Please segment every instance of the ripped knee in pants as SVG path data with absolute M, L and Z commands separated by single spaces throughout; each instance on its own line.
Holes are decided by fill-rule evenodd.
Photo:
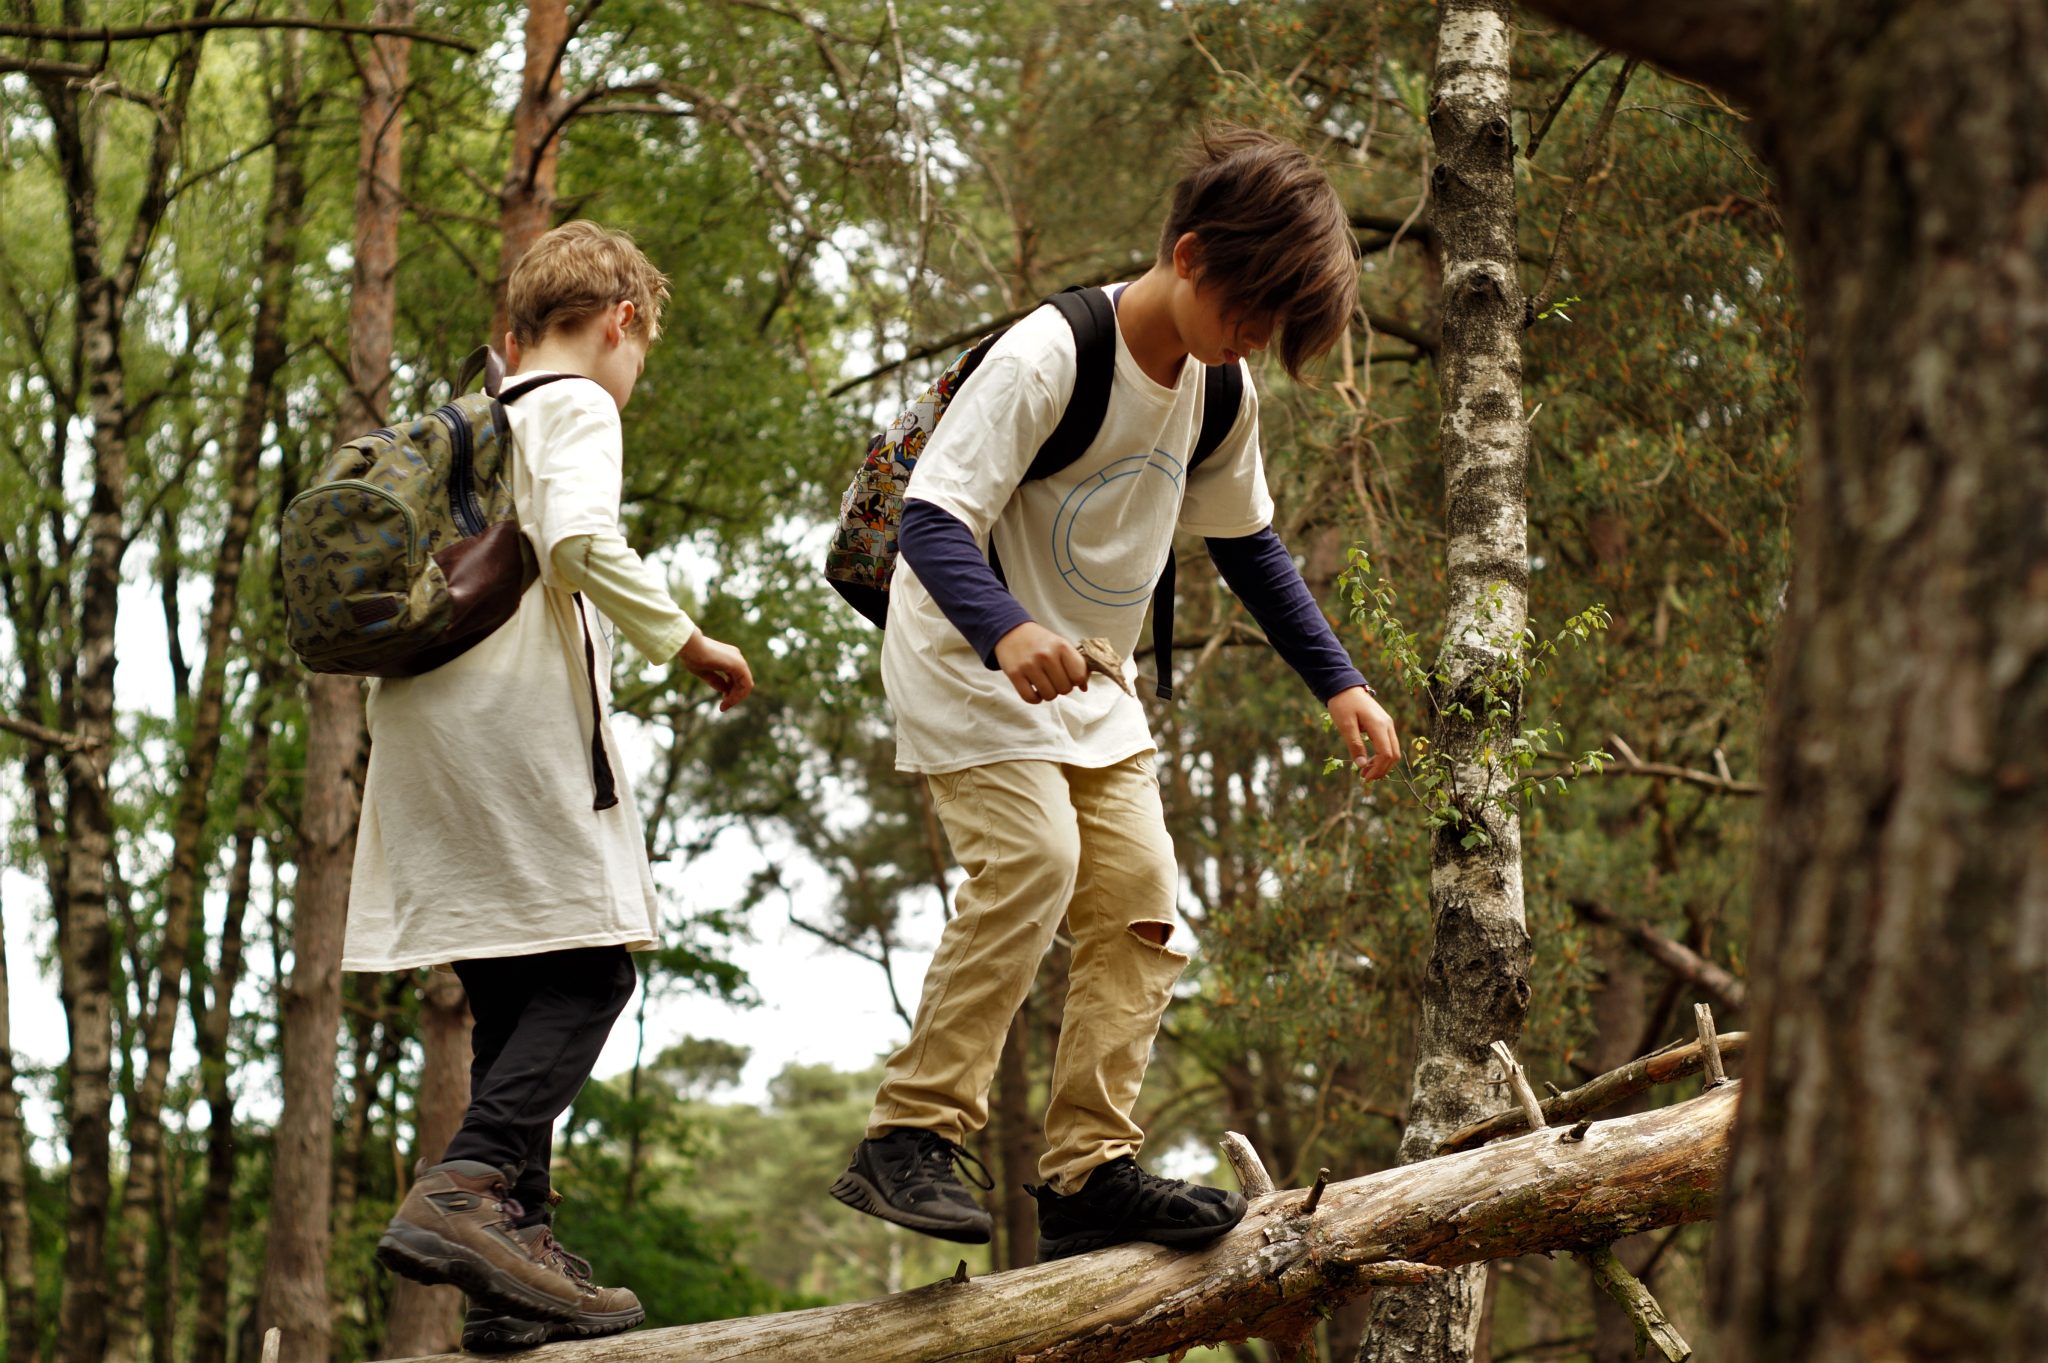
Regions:
M 1165 952 L 1168 944 L 1176 926 L 1171 922 L 1154 920 L 1142 920 L 1128 925 L 1128 930 L 1139 939 Z

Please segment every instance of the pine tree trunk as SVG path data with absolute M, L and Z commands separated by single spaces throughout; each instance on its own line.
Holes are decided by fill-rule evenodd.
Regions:
M 554 210 L 559 131 L 552 131 L 562 100 L 560 59 L 570 33 L 567 0 L 531 0 L 526 12 L 522 94 L 515 109 L 512 136 L 512 153 L 500 197 L 501 249 L 496 280 L 496 300 L 490 338 L 492 345 L 502 347 L 509 322 L 504 300 L 505 281 L 532 243 L 549 228 Z
M 275 1135 L 273 1200 L 258 1324 L 282 1330 L 281 1363 L 327 1363 L 331 1340 L 326 1262 L 329 1250 L 341 957 L 359 803 L 356 774 L 365 736 L 360 685 L 354 678 L 322 675 L 309 682 L 305 791 L 301 809 L 293 922 L 293 970 L 284 991 L 281 1027 L 283 1104 Z M 380 37 L 368 45 L 361 112 L 353 290 L 350 304 L 351 388 L 341 416 L 343 437 L 381 426 L 388 397 L 394 327 L 403 96 L 408 78 L 410 40 Z M 414 0 L 378 0 L 373 21 L 394 26 L 412 22 Z
M 1537 7 L 1748 104 L 1753 136 L 1772 165 L 1806 314 L 1805 425 L 1796 561 L 1769 700 L 1750 992 L 1755 1037 L 1714 1272 L 1733 1363 L 2038 1361 L 2048 1344 L 2048 948 L 2048 348 L 2048 9 L 2004 0 L 1953 0 L 1945 5 L 1618 3 L 1613 0 L 1538 0 Z
M 416 1143 L 414 1169 L 437 1162 L 459 1127 L 470 1097 L 471 1018 L 462 984 L 450 971 L 429 971 L 422 989 L 421 1034 L 424 1062 L 415 1103 Z M 402 1279 L 394 1279 L 386 1328 L 384 1356 L 397 1357 L 453 1348 L 460 1337 L 463 1295 L 453 1287 L 427 1287 Z
M 1480 759 L 1476 726 L 1451 714 L 1456 705 L 1484 714 L 1471 683 L 1515 647 L 1526 618 L 1526 439 L 1519 378 L 1524 301 L 1518 278 L 1509 69 L 1512 18 L 1507 0 L 1445 0 L 1439 7 L 1438 52 L 1430 120 L 1439 163 L 1433 178 L 1433 225 L 1444 252 L 1440 438 L 1445 471 L 1448 608 L 1437 690 L 1435 748 L 1454 763 L 1460 790 L 1475 793 L 1502 779 Z M 1417 1063 L 1400 1158 L 1405 1163 L 1428 1159 L 1449 1132 L 1503 1105 L 1490 1083 L 1489 1043 L 1518 1040 L 1529 1000 L 1530 942 L 1524 921 L 1518 820 L 1498 807 L 1485 807 L 1467 797 L 1458 808 L 1466 823 L 1440 829 L 1432 844 L 1431 893 L 1434 941 L 1423 989 Z M 1448 1363 L 1470 1359 L 1480 1322 L 1484 1272 L 1475 1266 L 1427 1283 L 1379 1291 L 1359 1360 Z M 1460 844 L 1473 827 L 1487 836 L 1471 848 Z
M 219 960 L 205 995 L 195 986 L 191 1002 L 203 1093 L 209 1108 L 205 1179 L 199 1215 L 197 1243 L 210 1251 L 199 1256 L 189 1363 L 226 1363 L 228 1343 L 235 1159 L 235 1134 L 228 1045 L 233 995 L 242 975 L 245 926 L 251 892 L 260 808 L 269 779 L 270 720 L 266 700 L 279 682 L 280 665 L 267 656 L 259 666 L 256 688 L 259 713 L 246 756 L 234 821 L 233 860 L 227 883 Z
M 1736 1360 L 2040 1360 L 2048 1348 L 2048 826 L 2048 9 L 1986 0 L 1871 10 L 1837 1 L 1812 7 L 1770 64 L 1774 101 L 1762 139 L 1780 173 L 1786 223 L 1805 299 L 1807 416 L 1795 574 L 1770 699 L 1753 946 L 1757 1046 L 1746 1070 L 1755 1086 L 1729 1179 L 1738 1204 L 1715 1260 Z
M 1040 1144 L 1040 1125 L 1034 1118 L 1030 1097 L 1029 1045 L 1032 1028 L 1032 1002 L 1028 996 L 1011 1022 L 1000 1059 L 996 1083 L 995 1130 L 1000 1177 L 990 1209 L 998 1223 L 1001 1269 L 1021 1268 L 1037 1262 L 1037 1221 L 1035 1200 L 1022 1190 L 1025 1182 L 1037 1183 L 1036 1154 Z

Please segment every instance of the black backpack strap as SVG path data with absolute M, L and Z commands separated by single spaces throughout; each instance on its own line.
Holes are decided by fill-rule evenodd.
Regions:
M 1057 310 L 1073 332 L 1076 351 L 1076 376 L 1074 389 L 1058 424 L 1034 457 L 1025 475 L 1025 481 L 1048 478 L 1077 461 L 1098 435 L 1107 410 L 1115 372 L 1116 318 L 1114 305 L 1099 288 L 1077 284 L 1043 301 Z M 991 539 L 989 558 L 999 580 L 1007 582 Z M 984 339 L 973 359 L 974 368 L 998 336 Z
M 1203 411 L 1198 437 L 1187 466 L 1190 472 L 1215 452 L 1227 437 L 1239 417 L 1244 395 L 1243 372 L 1239 364 L 1207 366 L 1204 380 Z
M 1061 314 L 1074 334 L 1077 366 L 1074 389 L 1058 424 L 1039 450 L 1025 476 L 1027 480 L 1048 478 L 1075 462 L 1095 440 L 1106 414 L 1115 370 L 1116 321 L 1114 307 L 1102 290 L 1091 286 L 1075 286 L 1044 300 Z
M 596 682 L 594 645 L 584 607 L 582 594 L 578 592 L 572 595 L 582 632 L 586 659 L 586 678 L 593 719 L 591 749 L 593 788 L 593 811 L 603 811 L 619 804 L 614 773 L 603 740 L 603 711 Z
M 1198 436 L 1186 467 L 1189 473 L 1218 449 L 1238 420 L 1244 393 L 1243 373 L 1239 365 L 1208 366 L 1204 379 L 1203 410 Z M 1176 602 L 1177 557 L 1171 549 L 1153 595 L 1153 638 L 1157 678 L 1156 693 L 1162 700 L 1174 697 L 1172 680 L 1173 625 Z

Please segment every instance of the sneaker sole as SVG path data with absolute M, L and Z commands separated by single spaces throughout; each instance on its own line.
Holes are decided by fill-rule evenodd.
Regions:
M 992 1239 L 992 1219 L 985 1217 L 976 1222 L 947 1221 L 898 1209 L 881 1196 L 871 1183 L 855 1171 L 847 1170 L 830 1188 L 831 1195 L 853 1209 L 930 1236 L 957 1243 L 986 1244 Z
M 528 1350 L 550 1342 L 600 1338 L 624 1332 L 645 1323 L 644 1308 L 631 1311 L 600 1316 L 584 1316 L 568 1322 L 548 1322 L 508 1319 L 493 1321 L 487 1325 L 466 1327 L 460 1343 L 463 1350 L 476 1353 L 507 1353 Z
M 1209 1244 L 1235 1228 L 1243 1218 L 1241 1214 L 1227 1225 L 1216 1227 L 1202 1227 L 1133 1234 L 1110 1231 L 1090 1231 L 1049 1240 L 1041 1236 L 1037 1242 L 1038 1262 L 1048 1262 L 1126 1243 L 1153 1243 L 1176 1248 L 1193 1248 Z
M 374 1257 L 388 1270 L 425 1285 L 453 1285 L 479 1303 L 512 1315 L 554 1323 L 570 1322 L 577 1314 L 576 1306 L 553 1299 L 505 1274 L 474 1251 L 424 1228 L 402 1223 L 392 1225 L 378 1241 Z

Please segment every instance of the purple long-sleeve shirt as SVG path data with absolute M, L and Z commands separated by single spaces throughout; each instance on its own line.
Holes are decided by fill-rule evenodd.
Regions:
M 1279 653 L 1322 702 L 1365 682 L 1316 604 L 1279 535 L 1271 527 L 1247 537 L 1206 539 L 1207 549 L 1227 585 L 1239 596 Z M 905 501 L 897 539 L 901 556 L 912 568 L 950 623 L 965 637 L 991 670 L 996 668 L 996 642 L 1032 617 L 1000 580 L 964 522 L 935 505 L 914 499 Z

